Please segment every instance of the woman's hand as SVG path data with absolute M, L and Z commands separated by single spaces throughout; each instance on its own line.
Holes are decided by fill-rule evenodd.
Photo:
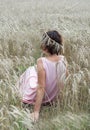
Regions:
M 30 114 L 30 117 L 33 122 L 37 122 L 39 118 L 39 112 L 34 112 Z

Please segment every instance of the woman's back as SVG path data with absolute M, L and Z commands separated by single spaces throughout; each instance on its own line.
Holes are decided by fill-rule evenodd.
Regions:
M 57 84 L 58 80 L 64 79 L 62 78 L 63 74 L 64 76 L 66 72 L 66 67 L 64 61 L 64 56 L 58 56 L 58 58 L 57 59 L 51 58 L 53 59 L 49 59 L 45 57 L 46 58 L 42 58 L 43 68 L 44 66 L 46 77 L 46 82 L 45 91 L 44 102 L 52 101 L 56 96 L 59 91 L 59 86 Z

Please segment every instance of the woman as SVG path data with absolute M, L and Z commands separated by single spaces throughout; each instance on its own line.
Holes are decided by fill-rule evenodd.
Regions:
M 63 83 L 67 74 L 67 72 L 65 60 L 64 56 L 62 54 L 63 49 L 62 36 L 55 30 L 51 30 L 53 31 L 49 31 L 43 34 L 42 40 L 41 47 L 42 50 L 45 55 L 45 57 L 41 57 L 38 59 L 37 60 L 37 64 L 36 69 L 34 66 L 30 67 L 21 75 L 19 84 L 20 90 L 21 95 L 22 93 L 22 101 L 23 103 L 32 104 L 34 105 L 34 111 L 31 115 L 32 119 L 35 121 L 37 121 L 38 120 L 40 111 L 41 105 L 49 102 L 50 103 L 54 101 L 56 97 L 60 92 L 59 90 L 62 89 L 64 84 Z M 59 86 L 58 84 L 59 82 Z

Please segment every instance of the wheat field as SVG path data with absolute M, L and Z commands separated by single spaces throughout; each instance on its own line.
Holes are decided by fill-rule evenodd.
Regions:
M 90 130 L 90 0 L 47 0 L 0 0 L 0 130 L 37 130 Z M 55 29 L 60 32 L 63 36 L 64 40 L 64 55 L 66 56 L 68 63 L 69 75 L 66 80 L 64 89 L 62 93 L 62 100 L 57 99 L 57 105 L 51 107 L 47 106 L 43 106 L 41 110 L 40 117 L 39 121 L 37 123 L 33 123 L 30 119 L 30 115 L 31 109 L 23 109 L 21 104 L 19 95 L 18 94 L 18 90 L 15 85 L 20 75 L 30 66 L 35 64 L 37 58 L 41 56 L 41 51 L 39 47 L 41 39 L 43 32 Z

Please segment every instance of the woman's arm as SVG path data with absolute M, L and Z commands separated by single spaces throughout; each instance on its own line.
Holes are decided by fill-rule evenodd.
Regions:
M 37 66 L 38 80 L 38 85 L 37 90 L 36 99 L 34 107 L 34 112 L 32 116 L 33 116 L 34 121 L 38 120 L 39 116 L 39 114 L 41 106 L 45 91 L 45 71 L 43 67 L 43 64 L 41 59 L 38 59 L 37 62 Z

